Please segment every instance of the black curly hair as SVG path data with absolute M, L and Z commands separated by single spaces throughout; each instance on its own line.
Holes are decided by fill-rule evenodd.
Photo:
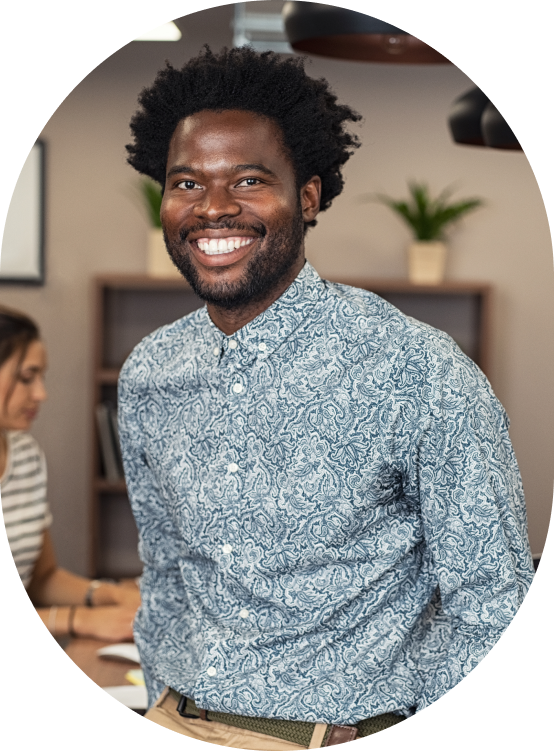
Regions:
M 346 105 L 339 105 L 326 80 L 310 78 L 304 71 L 304 58 L 282 57 L 272 52 L 258 53 L 248 47 L 225 49 L 215 55 L 207 45 L 198 56 L 189 60 L 179 71 L 166 62 L 166 68 L 159 72 L 152 86 L 143 89 L 139 98 L 140 108 L 130 121 L 135 143 L 126 146 L 129 163 L 139 172 L 152 178 L 163 187 L 165 183 L 166 162 L 171 138 L 179 122 L 186 117 L 203 110 L 223 111 L 231 109 L 246 110 L 272 119 L 280 127 L 284 146 L 292 162 L 298 188 L 316 174 L 322 180 L 321 211 L 327 210 L 334 198 L 342 192 L 344 181 L 340 169 L 360 144 L 358 137 L 345 129 L 346 121 L 358 122 L 362 116 Z

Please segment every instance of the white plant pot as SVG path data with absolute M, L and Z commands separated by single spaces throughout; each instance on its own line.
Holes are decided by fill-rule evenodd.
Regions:
M 182 276 L 173 263 L 167 251 L 163 236 L 162 228 L 150 228 L 148 238 L 147 272 L 149 276 L 160 278 L 182 278 Z
M 439 284 L 444 280 L 446 260 L 446 247 L 444 243 L 440 241 L 416 241 L 411 244 L 408 249 L 408 271 L 409 281 L 415 284 L 426 284 L 430 285 Z

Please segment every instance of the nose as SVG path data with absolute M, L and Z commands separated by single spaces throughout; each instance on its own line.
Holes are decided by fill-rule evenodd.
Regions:
M 241 213 L 241 207 L 239 202 L 225 186 L 216 186 L 212 185 L 203 191 L 199 199 L 194 208 L 194 214 L 196 218 L 210 221 L 214 223 L 219 222 L 229 217 L 235 217 Z
M 33 389 L 32 396 L 34 401 L 39 402 L 44 402 L 47 398 L 47 393 L 44 382 L 43 378 L 39 375 L 34 381 L 33 385 Z

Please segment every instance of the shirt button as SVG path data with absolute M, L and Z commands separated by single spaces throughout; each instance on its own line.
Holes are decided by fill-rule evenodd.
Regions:
M 237 383 L 233 385 L 233 389 L 234 393 L 239 394 L 243 391 L 243 386 L 241 383 Z
M 215 667 L 211 666 L 209 668 L 208 666 L 207 672 L 208 676 L 212 677 L 216 675 L 217 672 Z
M 220 354 L 220 348 L 218 347 L 214 347 L 213 352 L 214 355 L 217 356 Z
M 232 552 L 233 548 L 230 544 L 224 544 L 222 548 L 224 554 L 228 555 L 229 554 Z
M 249 617 L 249 612 L 247 609 L 243 609 L 239 612 L 239 616 L 244 619 Z
M 261 352 L 265 352 L 267 349 L 267 345 L 263 342 L 261 342 L 258 346 L 258 347 Z
M 237 472 L 239 468 L 237 464 L 233 462 L 234 463 L 230 463 L 227 468 L 229 472 L 234 473 L 236 473 Z
M 237 348 L 238 344 L 236 341 L 237 340 L 230 340 L 229 343 L 229 348 L 234 350 L 235 349 Z

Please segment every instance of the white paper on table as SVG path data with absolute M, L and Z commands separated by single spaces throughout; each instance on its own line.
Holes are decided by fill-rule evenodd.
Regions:
M 111 659 L 117 659 L 140 664 L 140 661 L 138 649 L 134 643 L 120 643 L 107 646 L 100 649 L 96 653 L 99 657 Z
M 114 698 L 129 708 L 133 709 L 142 710 L 147 709 L 147 692 L 145 686 L 129 685 L 118 686 L 104 687 L 104 690 Z

